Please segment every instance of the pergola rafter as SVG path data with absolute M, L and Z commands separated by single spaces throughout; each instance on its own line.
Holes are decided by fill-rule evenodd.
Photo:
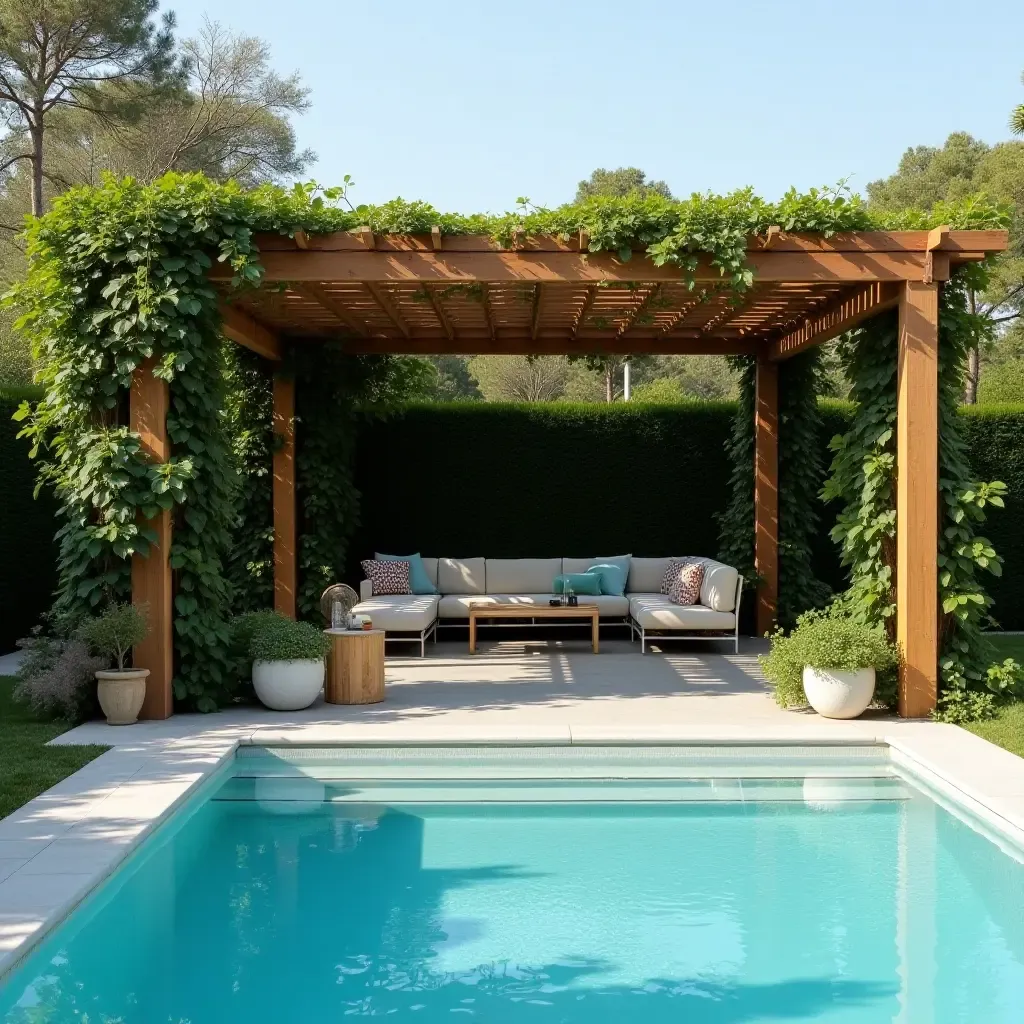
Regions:
M 382 235 L 365 228 L 317 236 L 256 235 L 265 274 L 260 288 L 232 290 L 232 267 L 215 263 L 209 278 L 223 292 L 224 335 L 271 360 L 281 360 L 287 343 L 335 339 L 350 353 L 469 354 L 746 354 L 756 356 L 755 447 L 755 564 L 759 579 L 757 630 L 763 634 L 774 622 L 778 589 L 778 383 L 780 362 L 849 330 L 885 309 L 899 309 L 897 463 L 897 632 L 903 654 L 900 682 L 900 714 L 917 717 L 934 709 L 938 682 L 937 534 L 938 516 L 938 293 L 956 266 L 1007 248 L 1005 231 L 850 232 L 826 237 L 772 230 L 748 243 L 747 260 L 755 281 L 738 305 L 711 260 L 701 259 L 689 278 L 672 264 L 657 266 L 641 251 L 625 262 L 612 253 L 590 253 L 586 232 L 569 240 L 516 234 L 507 248 L 484 236 Z M 274 392 L 274 424 L 282 442 L 274 455 L 275 591 L 278 609 L 295 614 L 294 390 L 280 376 Z M 157 691 L 170 693 L 169 535 L 161 535 L 145 570 L 133 564 L 133 597 L 161 610 L 146 663 L 159 666 L 150 678 Z M 166 387 L 147 366 L 137 371 L 131 392 L 132 422 L 146 427 L 147 446 L 157 453 L 166 450 Z M 147 704 L 151 718 L 170 708 L 169 696 Z

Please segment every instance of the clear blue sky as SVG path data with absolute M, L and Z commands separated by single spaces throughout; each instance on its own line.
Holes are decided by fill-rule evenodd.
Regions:
M 572 199 L 577 181 L 599 166 L 635 165 L 668 182 L 677 195 L 749 185 L 773 199 L 792 184 L 804 189 L 849 176 L 855 189 L 894 170 L 902 152 L 913 144 L 940 144 L 951 130 L 965 130 L 990 143 L 1006 139 L 1011 108 L 1024 100 L 1024 4 L 1019 0 L 853 0 L 719 1 L 477 0 L 163 0 L 178 15 L 181 34 L 194 33 L 206 13 L 228 27 L 269 40 L 278 71 L 298 70 L 312 90 L 312 110 L 297 122 L 300 143 L 319 153 L 311 176 L 330 185 L 349 172 L 357 183 L 355 202 L 376 202 L 399 196 L 428 200 L 441 209 L 464 212 L 509 210 L 520 194 L 546 206 Z

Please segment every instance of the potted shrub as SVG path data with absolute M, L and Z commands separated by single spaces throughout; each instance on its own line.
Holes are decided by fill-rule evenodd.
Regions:
M 875 694 L 876 672 L 895 667 L 898 653 L 882 631 L 843 618 L 817 616 L 802 619 L 788 637 L 781 630 L 772 635 L 770 654 L 760 659 L 765 676 L 773 686 L 776 699 L 783 707 L 809 705 L 823 717 L 846 719 L 857 717 L 870 705 Z
M 144 701 L 148 669 L 128 666 L 132 648 L 144 640 L 149 630 L 145 612 L 137 605 L 117 603 L 112 605 L 99 616 L 85 621 L 79 629 L 79 636 L 93 652 L 105 658 L 117 667 L 110 669 L 102 669 L 95 672 L 99 702 L 109 725 L 125 725 L 135 723 Z
M 253 660 L 252 681 L 257 696 L 264 705 L 274 710 L 287 711 L 304 709 L 315 700 L 323 686 L 325 673 L 324 659 L 330 647 L 330 640 L 323 632 L 308 623 L 294 621 L 277 614 L 250 620 L 251 630 L 249 653 Z

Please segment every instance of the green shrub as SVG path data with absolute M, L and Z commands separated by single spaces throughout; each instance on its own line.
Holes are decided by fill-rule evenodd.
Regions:
M 996 700 L 994 694 L 964 690 L 953 690 L 939 698 L 938 706 L 932 715 L 933 720 L 957 725 L 996 718 Z
M 766 679 L 773 686 L 775 699 L 783 707 L 805 706 L 807 702 L 803 687 L 802 674 L 805 666 L 846 671 L 870 667 L 881 673 L 894 669 L 898 659 L 897 652 L 882 631 L 858 624 L 833 614 L 819 614 L 801 617 L 796 628 L 787 636 L 781 629 L 772 635 L 770 654 L 759 659 Z
M 325 657 L 330 647 L 330 640 L 323 632 L 307 622 L 294 621 L 275 613 L 265 617 L 263 613 L 255 613 L 260 620 L 254 624 L 250 640 L 249 653 L 254 661 L 278 661 L 308 659 L 320 659 Z
M 132 647 L 144 640 L 148 632 L 146 613 L 137 605 L 125 603 L 116 603 L 111 605 L 99 616 L 85 620 L 79 628 L 79 636 L 94 653 L 113 660 L 118 670 L 124 670 Z

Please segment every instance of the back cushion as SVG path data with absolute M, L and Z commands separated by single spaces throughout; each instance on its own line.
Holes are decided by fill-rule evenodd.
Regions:
M 438 566 L 439 560 L 435 558 L 422 557 L 422 562 L 428 577 L 436 587 L 438 584 Z
M 486 592 L 492 594 L 535 594 L 552 593 L 554 577 L 563 572 L 562 558 L 550 558 L 498 559 L 486 559 Z
M 441 594 L 485 594 L 485 559 L 481 557 L 460 559 L 450 558 L 438 558 L 437 585 Z
M 710 559 L 704 559 L 705 571 L 700 591 L 700 603 L 719 612 L 730 612 L 734 610 L 737 579 L 739 574 L 735 568 Z
M 614 556 L 587 558 L 562 558 L 562 572 L 568 574 L 583 573 L 592 566 L 598 564 L 613 564 L 621 567 L 624 577 L 628 575 L 631 558 L 631 555 Z
M 671 557 L 647 558 L 633 556 L 630 561 L 627 583 L 627 592 L 660 594 L 663 577 Z

